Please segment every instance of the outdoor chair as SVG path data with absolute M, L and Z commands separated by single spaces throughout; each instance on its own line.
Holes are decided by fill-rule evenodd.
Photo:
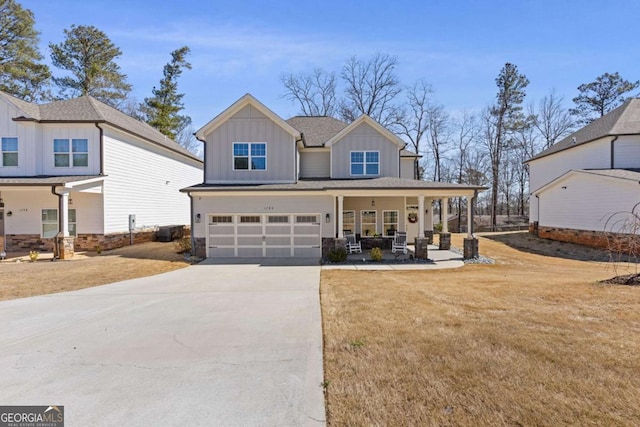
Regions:
M 395 253 L 394 254 L 398 251 L 402 251 L 402 253 L 406 255 L 408 251 L 407 246 L 407 237 L 406 232 L 396 232 L 392 243 L 392 253 Z
M 356 253 L 362 253 L 361 243 L 356 241 L 356 237 L 354 234 L 348 233 L 350 234 L 345 234 L 345 238 L 347 239 L 347 250 L 349 254 Z

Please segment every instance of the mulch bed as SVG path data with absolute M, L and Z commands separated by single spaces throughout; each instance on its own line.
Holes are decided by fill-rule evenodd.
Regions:
M 606 284 L 628 285 L 629 286 L 640 286 L 640 273 L 636 274 L 633 274 L 618 276 L 612 278 L 607 280 L 601 281 L 601 283 Z

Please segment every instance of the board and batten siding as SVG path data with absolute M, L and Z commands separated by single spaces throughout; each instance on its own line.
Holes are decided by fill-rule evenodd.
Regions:
M 41 156 L 41 170 L 43 175 L 56 175 L 60 176 L 75 175 L 98 175 L 100 172 L 100 154 L 99 131 L 94 124 L 44 124 L 39 126 L 41 129 L 41 136 L 42 149 L 40 150 Z M 71 166 L 71 161 L 69 167 L 55 167 L 54 162 L 54 139 L 69 139 L 69 148 L 71 151 L 72 145 L 71 139 L 87 139 L 88 143 L 88 167 L 77 167 Z
M 300 178 L 328 178 L 330 175 L 330 150 L 306 150 L 300 152 L 300 169 L 299 174 Z
M 248 105 L 204 137 L 207 145 L 206 156 L 206 183 L 215 183 L 234 182 L 241 183 L 296 182 L 297 151 L 295 137 L 286 131 L 251 105 Z M 266 170 L 233 170 L 233 142 L 266 142 Z
M 607 137 L 596 141 L 574 147 L 530 162 L 530 187 L 531 191 L 535 191 L 571 170 L 588 169 L 606 169 L 611 167 L 611 150 L 610 145 L 611 137 Z
M 302 214 L 307 213 L 320 215 L 322 237 L 334 237 L 335 233 L 334 197 L 327 195 L 299 195 L 293 194 L 289 196 L 264 196 L 254 193 L 242 194 L 230 196 L 219 195 L 211 196 L 204 195 L 200 196 L 194 192 L 194 214 L 201 214 L 201 223 L 194 223 L 194 237 L 206 237 L 207 231 L 207 214 L 254 214 L 258 215 L 269 214 Z M 330 215 L 330 222 L 325 222 L 326 214 Z
M 362 178 L 362 176 L 352 176 L 350 173 L 350 155 L 351 151 L 380 151 L 380 168 L 379 172 L 381 177 L 399 177 L 399 147 L 372 127 L 366 123 L 362 123 L 342 138 L 334 143 L 331 148 L 331 178 L 337 179 L 354 178 Z
M 616 212 L 625 211 L 630 211 L 637 202 L 640 191 L 640 186 L 637 182 L 581 173 L 577 173 L 560 180 L 539 195 L 539 226 L 552 227 L 597 231 L 619 231 L 607 226 L 607 219 Z
M 416 179 L 415 172 L 415 164 L 416 158 L 400 157 L 400 178 L 409 179 Z
M 105 172 L 104 195 L 105 217 L 105 233 L 128 232 L 128 219 L 130 214 L 136 214 L 136 226 L 139 228 L 166 225 L 190 225 L 190 200 L 186 194 L 180 193 L 180 189 L 202 182 L 203 176 L 201 166 L 198 162 L 105 126 L 104 143 L 104 164 Z
M 12 104 L 0 97 L 0 137 L 18 137 L 18 166 L 3 166 L 0 158 L 0 176 L 28 176 L 37 175 L 36 168 L 36 158 L 37 152 L 36 145 L 37 135 L 35 122 L 15 122 L 13 118 L 25 115 L 26 114 Z
M 614 143 L 614 168 L 627 169 L 636 169 L 640 168 L 640 135 L 634 135 L 630 136 L 620 136 Z

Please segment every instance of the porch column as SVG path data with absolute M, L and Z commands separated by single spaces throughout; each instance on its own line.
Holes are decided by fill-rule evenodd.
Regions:
M 469 197 L 468 195 L 467 197 L 467 230 L 468 230 L 467 234 L 467 238 L 469 238 L 469 239 L 473 238 L 472 228 L 473 220 L 473 207 L 472 209 L 473 201 L 473 196 Z
M 338 197 L 337 195 L 338 203 L 337 215 L 338 233 L 338 238 L 342 239 L 343 237 L 344 239 L 343 224 L 343 208 L 344 196 L 340 195 Z
M 448 198 L 443 198 L 442 201 L 442 232 L 444 233 L 448 233 Z
M 62 193 L 59 199 L 59 231 L 62 232 L 63 237 L 69 237 L 68 215 L 69 203 L 69 193 Z
M 418 219 L 418 227 L 419 229 L 418 233 L 418 237 L 423 237 L 425 229 L 424 225 L 425 209 L 425 198 L 423 195 L 419 195 L 421 196 L 418 196 L 418 212 L 419 210 Z

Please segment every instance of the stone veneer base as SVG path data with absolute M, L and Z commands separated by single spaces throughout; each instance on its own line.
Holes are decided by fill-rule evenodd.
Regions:
M 541 226 L 537 226 L 537 235 L 541 238 L 565 242 L 578 244 L 591 247 L 608 249 L 611 244 L 616 240 L 621 241 L 624 245 L 625 240 L 631 237 L 630 235 L 594 231 Z M 640 236 L 636 236 L 636 239 L 640 239 Z

